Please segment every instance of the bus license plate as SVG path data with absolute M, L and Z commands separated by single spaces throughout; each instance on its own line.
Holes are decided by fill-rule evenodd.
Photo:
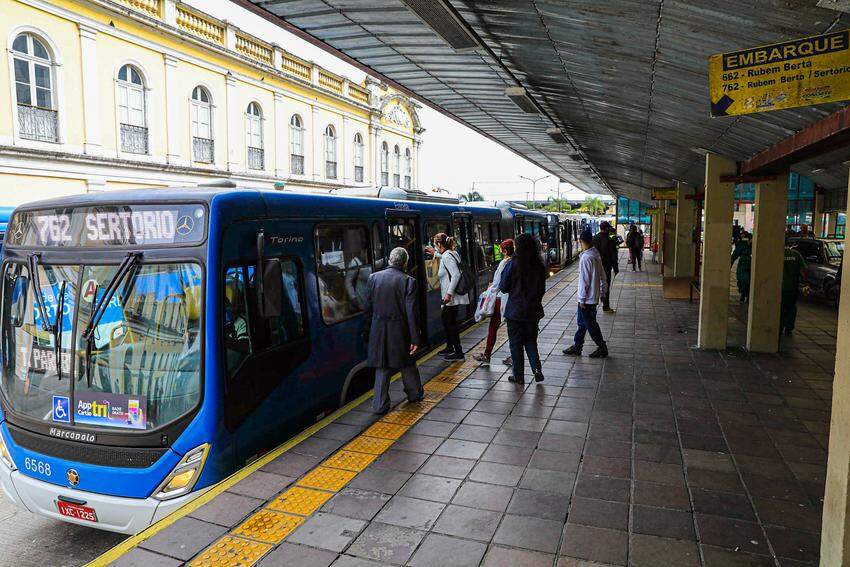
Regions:
M 77 504 L 60 501 L 57 501 L 58 509 L 61 515 L 72 518 L 97 523 L 98 522 L 96 514 L 93 508 Z

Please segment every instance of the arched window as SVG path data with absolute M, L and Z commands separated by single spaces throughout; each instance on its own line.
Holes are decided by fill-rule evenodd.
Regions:
M 324 135 L 324 143 L 326 167 L 326 179 L 337 179 L 337 146 L 336 133 L 334 128 L 332 125 L 328 125 L 325 130 Z
M 405 168 L 404 181 L 406 189 L 412 189 L 412 157 L 410 148 L 405 148 Z
M 58 142 L 58 117 L 54 87 L 55 80 L 53 68 L 54 64 L 50 54 L 43 41 L 29 33 L 21 33 L 12 42 L 12 58 L 19 129 L 19 135 L 23 138 L 42 141 Z
M 124 65 L 119 70 L 117 78 L 117 101 L 121 148 L 123 152 L 139 154 L 147 154 L 149 150 L 148 143 L 148 131 L 146 123 L 145 85 L 141 74 L 138 69 L 130 65 Z
M 261 170 L 264 169 L 263 122 L 262 124 L 262 110 L 259 104 L 255 102 L 251 102 L 246 109 L 246 131 L 247 163 L 249 169 Z
M 398 145 L 395 145 L 393 152 L 393 187 L 400 187 L 400 149 Z
M 381 186 L 389 186 L 389 148 L 387 142 L 383 142 L 382 144 L 380 160 L 381 160 Z
M 363 139 L 360 133 L 356 133 L 354 139 L 354 178 L 355 182 L 363 182 L 364 178 L 364 148 Z
M 193 153 L 194 161 L 206 163 L 214 163 L 214 150 L 212 126 L 212 107 L 210 93 L 203 86 L 197 86 L 192 90 L 191 105 L 191 122 L 193 141 Z
M 290 138 L 291 146 L 290 150 L 291 156 L 291 173 L 300 175 L 304 174 L 304 132 L 303 123 L 301 118 L 298 114 L 291 116 L 290 125 Z

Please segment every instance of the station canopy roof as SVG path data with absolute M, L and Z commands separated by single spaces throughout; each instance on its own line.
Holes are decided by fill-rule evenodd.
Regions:
M 649 202 L 649 188 L 671 186 L 677 179 L 699 187 L 704 183 L 704 148 L 742 161 L 844 106 L 831 104 L 734 117 L 709 117 L 708 62 L 709 55 L 838 30 L 847 25 L 850 14 L 817 6 L 816 0 L 756 0 L 742 3 L 714 0 L 592 0 L 567 2 L 544 0 L 450 0 L 450 10 L 437 0 L 233 0 L 281 19 L 284 26 L 321 41 L 380 76 L 392 81 L 575 186 L 592 193 L 615 193 Z M 840 164 L 817 163 L 821 176 L 804 168 L 799 172 L 822 184 L 846 183 L 847 175 Z M 526 113 L 505 94 L 505 88 L 523 86 L 542 112 Z M 558 143 L 546 130 L 558 126 L 568 139 Z M 453 49 L 444 36 L 460 47 L 474 45 L 474 49 Z M 843 1 L 823 0 L 819 3 L 850 4 Z

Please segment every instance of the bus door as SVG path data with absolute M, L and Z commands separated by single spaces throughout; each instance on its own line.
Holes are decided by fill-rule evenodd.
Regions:
M 456 249 L 462 259 L 466 262 L 473 274 L 478 274 L 479 268 L 476 256 L 475 252 L 478 248 L 474 238 L 473 227 L 470 213 L 453 213 L 453 235 L 455 239 Z M 476 282 L 476 289 L 472 289 L 468 291 L 469 302 L 469 306 L 460 306 L 459 313 L 459 320 L 463 321 L 471 318 L 474 314 L 477 298 L 477 292 L 483 288 Z
M 422 261 L 422 240 L 420 232 L 418 213 L 408 211 L 386 210 L 386 223 L 388 239 L 387 256 L 395 247 L 403 247 L 408 253 L 408 263 L 405 272 L 417 281 L 418 304 L 419 310 L 418 314 L 421 339 L 423 342 L 429 342 L 428 331 L 430 323 L 428 313 L 426 309 L 426 275 Z M 436 316 L 439 318 L 439 311 Z

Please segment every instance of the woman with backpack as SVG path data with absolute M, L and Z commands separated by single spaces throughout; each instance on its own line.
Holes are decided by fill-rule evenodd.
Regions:
M 461 344 L 458 321 L 458 313 L 461 305 L 469 305 L 469 297 L 465 289 L 462 294 L 458 292 L 458 286 L 461 282 L 462 277 L 461 268 L 461 257 L 455 249 L 455 239 L 444 233 L 438 233 L 434 238 L 434 245 L 440 257 L 440 264 L 438 274 L 442 299 L 441 319 L 445 330 L 447 347 L 441 352 L 446 360 L 464 360 L 465 358 Z
M 504 315 L 507 322 L 508 337 L 512 361 L 512 375 L 508 379 L 511 383 L 524 384 L 524 351 L 528 356 L 530 365 L 536 382 L 542 382 L 544 378 L 537 342 L 540 320 L 544 315 L 542 301 L 545 290 L 546 269 L 541 260 L 537 241 L 530 234 L 522 234 L 515 239 L 515 252 L 511 260 L 506 266 L 499 282 L 499 291 L 509 295 Z

